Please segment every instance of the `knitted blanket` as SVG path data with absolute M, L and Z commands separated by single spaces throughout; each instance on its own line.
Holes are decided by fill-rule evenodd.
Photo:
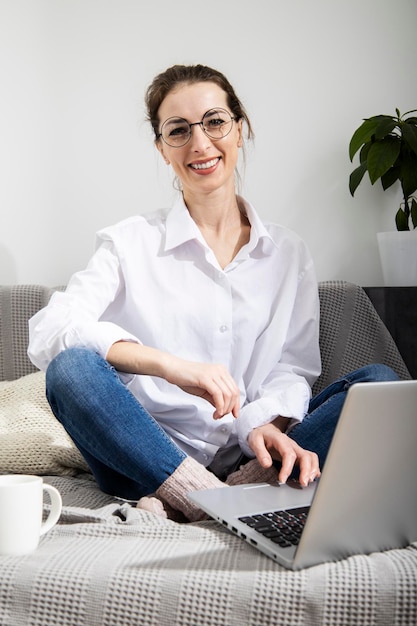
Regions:
M 189 524 L 179 524 L 136 509 L 100 492 L 89 475 L 76 477 L 50 477 L 43 479 L 58 488 L 63 496 L 64 507 L 60 523 L 42 538 L 35 554 L 21 557 L 0 557 L 0 624 L 6 626 L 195 626 L 359 626 L 411 626 L 417 624 L 417 543 L 400 550 L 351 557 L 337 563 L 329 563 L 295 572 L 284 569 L 212 521 Z

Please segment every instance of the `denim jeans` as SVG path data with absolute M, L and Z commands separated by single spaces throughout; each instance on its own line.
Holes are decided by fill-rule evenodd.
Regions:
M 310 400 L 308 412 L 303 421 L 295 426 L 289 433 L 289 437 L 298 443 L 301 447 L 312 450 L 318 454 L 320 468 L 323 468 L 331 442 L 349 387 L 358 382 L 365 382 L 399 380 L 397 374 L 390 368 L 381 364 L 370 364 L 352 372 L 335 381 Z M 295 469 L 291 476 L 298 479 L 298 468 Z
M 134 500 L 154 492 L 170 476 L 186 457 L 185 453 L 177 446 L 122 382 L 116 370 L 104 359 L 92 351 L 82 348 L 71 348 L 62 352 L 50 363 L 46 375 L 47 397 L 53 412 L 64 427 L 87 462 L 100 488 L 106 493 Z M 301 446 L 317 452 L 322 466 L 349 386 L 355 382 L 397 379 L 395 373 L 384 365 L 370 365 L 342 378 L 312 399 L 308 416 L 290 432 L 290 436 Z
M 154 492 L 175 470 L 186 456 L 137 400 L 121 380 L 115 369 L 105 360 L 94 352 L 83 348 L 71 348 L 60 353 L 49 365 L 46 375 L 46 392 L 52 411 L 64 427 L 87 462 L 99 486 L 104 492 L 132 500 Z

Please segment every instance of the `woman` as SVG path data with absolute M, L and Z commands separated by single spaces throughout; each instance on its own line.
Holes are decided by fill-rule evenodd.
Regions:
M 73 275 L 65 293 L 55 293 L 49 305 L 31 320 L 29 355 L 36 366 L 47 371 L 47 395 L 52 409 L 84 456 L 102 490 L 130 500 L 163 516 L 178 511 L 189 520 L 202 519 L 202 514 L 186 497 L 190 490 L 275 479 L 284 482 L 293 474 L 304 487 L 319 476 L 349 384 L 358 381 L 396 377 L 388 368 L 373 365 L 351 375 L 311 400 L 311 387 L 320 372 L 318 291 L 312 261 L 304 243 L 293 233 L 275 224 L 263 225 L 251 204 L 235 193 L 235 172 L 246 129 L 249 139 L 253 133 L 246 112 L 227 79 L 215 69 L 199 66 L 174 66 L 155 78 L 146 95 L 148 116 L 154 130 L 156 147 L 179 181 L 182 192 L 173 208 L 126 220 L 97 234 L 99 245 L 86 270 Z

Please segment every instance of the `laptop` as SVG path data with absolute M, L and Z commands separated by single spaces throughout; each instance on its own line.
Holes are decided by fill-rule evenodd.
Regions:
M 190 492 L 189 498 L 221 524 L 269 557 L 287 568 L 295 570 L 353 555 L 404 547 L 417 539 L 417 380 L 404 381 L 356 383 L 349 389 L 320 479 L 304 488 L 294 481 L 289 481 L 285 484 L 252 484 Z

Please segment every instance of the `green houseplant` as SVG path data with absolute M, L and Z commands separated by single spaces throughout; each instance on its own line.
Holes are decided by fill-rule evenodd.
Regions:
M 403 200 L 395 216 L 396 229 L 402 231 L 417 227 L 417 202 L 413 195 L 417 189 L 417 116 L 411 116 L 417 109 L 408 112 L 401 116 L 400 111 L 396 108 L 396 116 L 378 115 L 365 119 L 352 136 L 349 146 L 349 154 L 351 162 L 359 149 L 360 165 L 351 173 L 349 183 L 350 192 L 353 196 L 367 170 L 372 185 L 380 178 L 384 191 L 392 186 L 395 182 L 399 181 L 401 185 Z
M 349 154 L 351 162 L 359 151 L 359 165 L 350 173 L 349 186 L 352 197 L 367 171 L 372 185 L 379 179 L 384 190 L 399 182 L 402 190 L 402 200 L 395 214 L 396 231 L 379 233 L 377 237 L 385 285 L 390 286 L 417 286 L 417 201 L 415 195 L 417 187 L 417 109 L 409 111 L 403 115 L 396 108 L 396 116 L 378 115 L 364 119 L 351 138 L 349 146 Z

